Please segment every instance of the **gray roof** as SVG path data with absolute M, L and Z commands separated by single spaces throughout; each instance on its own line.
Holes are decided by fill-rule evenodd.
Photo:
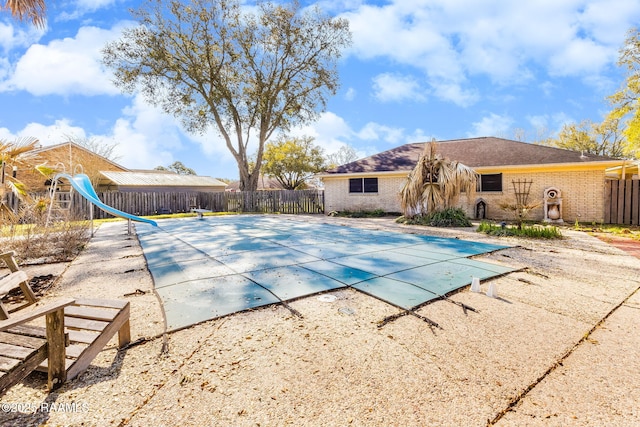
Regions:
M 441 141 L 437 141 L 437 152 L 446 158 L 457 161 L 473 168 L 488 167 L 563 164 L 569 164 L 599 162 L 616 162 L 617 160 L 610 157 L 593 155 L 583 155 L 579 152 L 540 145 L 492 137 L 475 138 Z M 360 173 L 375 172 L 408 171 L 413 169 L 424 149 L 426 142 L 406 144 L 329 170 L 324 174 Z
M 100 171 L 101 174 L 115 184 L 119 186 L 159 187 L 168 187 L 172 186 L 181 187 L 227 187 L 224 182 L 208 176 L 184 175 L 172 173 L 152 172 L 124 172 Z

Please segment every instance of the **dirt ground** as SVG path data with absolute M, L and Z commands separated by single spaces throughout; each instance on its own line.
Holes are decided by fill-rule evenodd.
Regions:
M 519 271 L 481 283 L 482 293 L 472 293 L 467 287 L 445 299 L 420 308 L 417 313 L 440 324 L 438 329 L 417 316 L 407 314 L 381 327 L 379 321 L 401 310 L 352 289 L 330 292 L 337 297 L 332 303 L 315 295 L 289 303 L 302 317 L 282 306 L 271 306 L 210 321 L 170 334 L 164 334 L 164 318 L 137 239 L 126 234 L 126 222 L 102 224 L 86 249 L 69 265 L 36 266 L 61 277 L 41 300 L 45 303 L 64 296 L 118 298 L 131 301 L 132 347 L 118 352 L 113 341 L 83 374 L 48 394 L 45 375 L 34 373 L 0 399 L 0 424 L 8 426 L 54 425 L 91 426 L 346 426 L 447 426 L 456 425 L 543 426 L 640 425 L 640 369 L 640 336 L 634 328 L 640 321 L 640 260 L 609 244 L 581 232 L 563 229 L 566 239 L 551 242 L 508 238 L 492 238 L 467 229 L 438 229 L 397 225 L 392 219 L 358 219 L 280 215 L 283 221 L 331 222 L 350 226 L 435 235 L 509 245 L 513 247 L 476 258 L 512 267 Z M 498 289 L 498 299 L 484 295 L 491 283 Z M 452 301 L 464 303 L 477 311 L 464 310 Z

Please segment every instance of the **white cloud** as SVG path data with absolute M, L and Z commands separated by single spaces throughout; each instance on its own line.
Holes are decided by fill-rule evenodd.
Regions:
M 480 98 L 479 92 L 474 88 L 465 89 L 461 85 L 449 82 L 444 81 L 440 82 L 433 82 L 434 94 L 442 99 L 450 101 L 461 107 L 468 107 L 476 103 Z
M 446 33 L 439 32 L 437 26 L 432 25 L 426 6 L 421 8 L 420 4 L 407 5 L 397 2 L 378 7 L 370 5 L 363 5 L 356 10 L 343 15 L 349 20 L 354 39 L 352 54 L 364 59 L 369 59 L 383 57 L 402 65 L 410 65 L 423 72 L 427 77 L 428 84 L 433 79 L 445 79 L 450 85 L 461 84 L 466 78 L 457 53 L 452 47 Z M 457 99 L 447 99 L 456 103 Z M 441 94 L 447 96 L 446 91 Z
M 40 39 L 46 30 L 30 25 L 24 28 L 16 27 L 10 23 L 0 22 L 0 47 L 5 53 L 19 47 L 26 47 Z
M 550 97 L 553 93 L 555 86 L 552 82 L 548 81 L 542 81 L 538 86 L 542 92 L 543 92 L 546 97 Z
M 91 11 L 97 10 L 116 3 L 116 0 L 77 0 L 77 6 L 81 9 Z
M 503 116 L 493 113 L 488 116 L 484 117 L 478 122 L 474 122 L 472 125 L 472 131 L 467 133 L 468 138 L 469 137 L 500 136 L 505 137 L 507 136 L 514 120 L 508 116 Z
M 480 100 L 474 88 L 468 86 L 471 78 L 476 75 L 486 76 L 495 84 L 504 85 L 521 84 L 551 76 L 568 76 L 582 78 L 585 83 L 600 83 L 597 77 L 611 67 L 623 42 L 626 30 L 640 19 L 640 3 L 634 0 L 580 0 L 515 2 L 511 0 L 489 0 L 481 2 L 471 2 L 464 0 L 418 0 L 409 2 L 394 0 L 382 5 L 363 4 L 343 15 L 349 20 L 355 37 L 351 54 L 365 60 L 382 58 L 402 67 L 412 67 L 423 72 L 436 97 L 466 107 Z
M 426 98 L 418 82 L 411 76 L 388 73 L 383 73 L 373 78 L 373 86 L 375 98 L 383 102 L 399 102 L 408 100 L 417 101 L 424 101 Z
M 34 122 L 26 125 L 23 129 L 19 130 L 14 133 L 5 128 L 0 129 L 0 139 L 13 140 L 22 137 L 32 137 L 36 138 L 44 145 L 52 145 L 68 141 L 67 135 L 75 135 L 79 137 L 86 137 L 84 129 L 73 125 L 71 121 L 66 119 L 59 119 L 48 125 Z
M 292 130 L 291 135 L 300 136 L 306 135 L 315 138 L 314 142 L 325 150 L 326 153 L 336 152 L 343 144 L 351 142 L 355 136 L 353 131 L 343 118 L 331 112 L 324 112 L 316 122 Z
M 549 117 L 546 115 L 535 115 L 533 116 L 529 116 L 528 115 L 527 120 L 531 126 L 535 129 L 546 129 L 548 126 L 549 121 Z
M 637 25 L 638 17 L 640 14 L 640 3 L 636 0 L 589 0 L 585 6 L 582 14 L 580 20 L 581 25 L 593 38 L 611 46 L 620 46 L 622 41 L 620 37 L 621 31 L 625 31 L 630 28 Z
M 18 61 L 13 74 L 10 78 L 0 84 L 0 90 L 24 90 L 34 95 L 39 96 L 54 94 L 64 96 L 78 94 L 87 96 L 104 94 L 116 95 L 121 92 L 110 81 L 110 75 L 101 64 L 101 55 L 100 51 L 106 42 L 113 40 L 120 36 L 121 27 L 116 27 L 110 30 L 93 27 L 81 27 L 74 38 L 67 38 L 54 40 L 45 45 L 41 44 L 33 44 Z
M 404 141 L 404 129 L 387 126 L 372 122 L 368 122 L 357 134 L 358 138 L 368 141 L 383 141 L 392 144 L 398 144 Z
M 616 61 L 617 55 L 617 51 L 587 39 L 573 39 L 563 46 L 549 58 L 549 72 L 551 75 L 568 76 L 576 76 L 585 75 L 589 76 L 596 75 L 609 64 Z
M 352 101 L 356 98 L 357 92 L 353 87 L 349 87 L 351 88 L 348 88 L 344 95 L 344 99 L 348 101 Z
M 173 163 L 173 157 L 171 153 L 160 146 L 140 129 L 136 128 L 135 123 L 124 119 L 118 119 L 115 124 L 112 130 L 112 139 L 118 143 L 113 153 L 119 158 L 119 163 L 135 169 L 151 169 L 159 165 L 167 165 Z
M 109 137 L 119 144 L 114 153 L 119 156 L 121 163 L 131 168 L 153 168 L 159 165 L 172 164 L 173 158 L 172 152 L 177 152 L 183 147 L 182 138 L 184 137 L 176 120 L 165 114 L 158 108 L 151 106 L 144 101 L 140 94 L 133 99 L 132 104 L 123 110 L 123 117 L 117 120 Z
M 89 13 L 104 9 L 112 5 L 116 4 L 116 0 L 76 0 L 71 10 L 61 12 L 55 16 L 55 23 L 78 20 Z

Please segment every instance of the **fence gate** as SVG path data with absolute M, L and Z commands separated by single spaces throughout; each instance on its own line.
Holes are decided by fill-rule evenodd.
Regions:
M 608 224 L 640 225 L 640 220 L 639 216 L 640 210 L 640 180 L 635 179 L 633 180 L 608 180 L 605 184 L 605 209 L 604 222 Z

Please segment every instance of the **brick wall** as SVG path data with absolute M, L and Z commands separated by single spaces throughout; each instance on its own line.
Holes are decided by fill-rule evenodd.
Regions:
M 513 219 L 512 213 L 502 210 L 499 206 L 502 202 L 515 204 L 515 194 L 512 181 L 524 180 L 533 181 L 530 190 L 529 203 L 539 203 L 538 207 L 531 212 L 529 219 L 540 220 L 544 219 L 543 206 L 543 197 L 545 188 L 556 187 L 562 192 L 562 216 L 565 222 L 572 222 L 576 220 L 587 222 L 602 222 L 604 218 L 604 187 L 605 175 L 604 170 L 578 170 L 574 171 L 558 171 L 515 173 L 503 173 L 503 192 L 478 192 L 468 201 L 464 196 L 460 200 L 460 204 L 467 212 L 473 218 L 475 201 L 481 198 L 487 203 L 487 219 Z M 406 178 L 402 176 L 378 176 L 379 192 L 369 194 L 349 194 L 349 179 L 356 176 L 340 178 L 325 178 L 325 212 L 348 210 L 352 211 L 382 209 L 388 212 L 400 212 L 399 192 Z
M 33 169 L 36 164 L 44 164 L 61 172 L 64 171 L 71 174 L 83 172 L 88 175 L 95 186 L 100 176 L 99 171 L 126 171 L 126 169 L 106 160 L 102 157 L 83 149 L 80 149 L 72 145 L 70 151 L 68 143 L 41 151 L 33 160 L 30 165 L 19 168 L 17 172 L 17 178 L 26 185 L 29 192 L 42 192 L 49 189 L 45 184 L 48 178 Z
M 387 212 L 401 212 L 400 208 L 399 193 L 405 179 L 404 177 L 378 177 L 378 193 L 349 193 L 349 178 L 354 178 L 354 175 L 348 178 L 334 179 L 324 179 L 325 191 L 325 213 L 333 211 L 367 211 L 381 209 Z
M 577 219 L 586 222 L 602 222 L 604 218 L 604 187 L 605 175 L 604 170 L 587 170 L 583 171 L 544 172 L 534 173 L 503 173 L 503 191 L 498 193 L 490 192 L 480 192 L 476 193 L 471 203 L 463 203 L 465 209 L 472 218 L 474 213 L 473 208 L 476 199 L 483 198 L 487 203 L 487 217 L 491 219 L 513 219 L 513 214 L 502 210 L 499 205 L 503 203 L 515 204 L 515 193 L 512 181 L 532 181 L 528 203 L 540 205 L 533 210 L 528 218 L 534 220 L 542 220 L 544 216 L 543 208 L 544 204 L 544 190 L 550 187 L 558 188 L 562 193 L 562 217 L 565 222 L 573 222 Z

